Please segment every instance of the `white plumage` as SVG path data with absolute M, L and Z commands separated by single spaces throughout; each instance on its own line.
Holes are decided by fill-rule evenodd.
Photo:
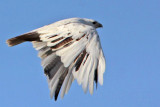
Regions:
M 39 51 L 38 55 L 42 60 L 42 64 L 45 73 L 48 78 L 48 82 L 50 90 L 50 93 L 51 97 L 55 96 L 55 100 L 57 99 L 60 89 L 61 89 L 61 96 L 63 99 L 63 97 L 68 91 L 74 79 L 77 80 L 78 84 L 83 86 L 82 87 L 85 93 L 87 91 L 89 87 L 89 93 L 93 94 L 94 85 L 94 81 L 95 81 L 97 85 L 97 80 L 102 86 L 103 82 L 103 74 L 105 71 L 105 60 L 100 43 L 99 37 L 96 28 L 102 27 L 102 25 L 96 21 L 92 20 L 93 19 L 77 18 L 69 18 L 71 19 L 67 19 L 60 21 L 54 23 L 40 28 L 11 39 L 7 40 L 7 42 L 9 46 L 13 46 L 26 41 L 30 41 L 33 43 L 33 47 L 37 50 Z

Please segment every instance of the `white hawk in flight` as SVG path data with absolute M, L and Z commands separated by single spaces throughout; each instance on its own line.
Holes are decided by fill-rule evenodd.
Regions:
M 99 82 L 102 86 L 103 82 L 103 74 L 105 71 L 105 60 L 101 46 L 98 33 L 97 34 L 96 28 L 102 27 L 102 24 L 101 24 L 96 21 L 91 19 L 81 18 L 70 18 L 53 23 L 21 35 L 7 40 L 7 44 L 10 46 L 18 45 L 19 44 L 28 41 L 32 42 L 34 48 L 39 51 L 38 55 L 41 59 L 42 61 L 41 63 L 44 69 L 44 73 L 45 73 L 48 79 L 48 82 L 50 90 L 50 94 L 51 98 L 54 96 L 56 101 L 60 90 L 61 88 L 61 95 L 62 99 L 65 93 L 66 94 L 68 91 L 71 85 L 75 78 L 77 80 L 78 84 L 82 85 L 82 87 L 85 93 L 89 88 L 89 92 L 92 94 L 93 93 L 94 85 L 94 80 L 97 86 L 97 82 Z

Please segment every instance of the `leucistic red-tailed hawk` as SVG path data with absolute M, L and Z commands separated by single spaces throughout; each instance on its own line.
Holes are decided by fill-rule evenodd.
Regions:
M 7 40 L 7 44 L 10 46 L 18 45 L 19 44 L 27 41 L 32 42 L 34 48 L 39 51 L 38 56 L 42 59 L 42 63 L 41 63 L 44 69 L 44 73 L 45 73 L 48 79 L 48 82 L 50 90 L 50 94 L 51 98 L 54 96 L 56 101 L 60 90 L 61 88 L 61 97 L 63 98 L 64 94 L 66 94 L 75 78 L 80 86 L 81 84 L 84 91 L 85 93 L 89 88 L 89 92 L 92 94 L 93 93 L 94 85 L 94 80 L 97 86 L 97 82 L 99 82 L 102 86 L 103 82 L 103 74 L 105 71 L 105 60 L 96 28 L 102 27 L 102 24 L 101 24 L 96 21 L 91 19 L 81 18 L 70 18 L 53 23 L 21 35 Z

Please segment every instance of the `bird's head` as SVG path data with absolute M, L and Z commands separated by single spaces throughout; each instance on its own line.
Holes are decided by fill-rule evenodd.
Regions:
M 90 19 L 89 19 L 84 18 L 80 20 L 82 23 L 92 26 L 96 28 L 99 28 L 104 26 L 100 23 L 94 20 Z

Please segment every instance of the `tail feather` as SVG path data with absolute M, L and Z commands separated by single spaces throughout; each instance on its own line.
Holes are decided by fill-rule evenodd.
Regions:
M 14 46 L 27 41 L 40 41 L 39 34 L 40 33 L 34 32 L 29 32 L 31 33 L 27 33 L 13 38 L 7 40 L 6 42 L 8 45 L 9 46 Z
M 15 37 L 10 39 L 9 39 L 5 42 L 9 45 L 7 46 L 12 46 L 17 45 L 24 42 L 24 40 L 17 38 L 19 37 Z

